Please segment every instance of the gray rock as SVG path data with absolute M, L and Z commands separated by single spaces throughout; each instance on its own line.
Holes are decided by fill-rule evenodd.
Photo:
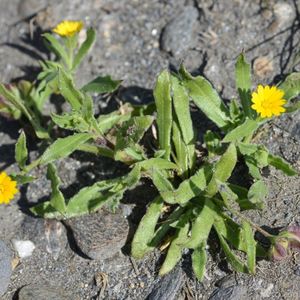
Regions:
M 128 222 L 122 214 L 120 210 L 114 213 L 102 210 L 97 213 L 71 219 L 66 222 L 70 227 L 73 232 L 75 241 L 80 250 L 91 259 L 105 259 L 111 257 L 121 250 L 121 249 L 125 244 L 127 238 L 129 227 Z
M 51 287 L 42 283 L 40 284 L 31 284 L 23 287 L 20 291 L 18 295 L 18 299 L 21 300 L 69 300 L 70 296 L 66 294 L 65 293 L 64 291 L 56 287 Z M 75 299 L 77 298 L 73 298 L 71 299 Z
M 21 226 L 19 236 L 23 239 L 27 239 L 32 240 L 37 247 L 44 251 L 47 251 L 56 260 L 65 250 L 68 242 L 67 237 L 67 233 L 65 228 L 62 223 L 56 220 L 33 218 L 29 216 L 26 216 Z
M 198 12 L 196 8 L 192 6 L 186 6 L 183 11 L 171 20 L 165 27 L 162 34 L 161 41 L 161 48 L 166 51 L 171 53 L 174 57 L 179 58 L 181 54 L 185 51 L 190 47 L 193 40 L 193 36 L 194 26 L 196 23 L 198 16 Z
M 8 286 L 10 281 L 10 277 L 12 273 L 12 266 L 11 264 L 12 254 L 10 250 L 2 240 L 0 240 L 0 296 L 4 294 Z
M 184 282 L 183 274 L 182 269 L 178 265 L 173 271 L 161 278 L 157 285 L 155 285 L 152 291 L 149 295 L 147 299 L 150 300 L 173 300 L 177 299 L 177 295 L 181 288 Z
M 18 12 L 20 16 L 24 17 L 28 17 L 33 15 L 42 9 L 43 9 L 47 6 L 48 2 L 47 0 L 21 0 L 19 3 L 18 8 Z
M 212 294 L 209 298 L 209 300 L 244 300 L 249 299 L 247 295 L 247 289 L 243 286 L 239 285 L 235 285 L 233 286 L 217 288 Z

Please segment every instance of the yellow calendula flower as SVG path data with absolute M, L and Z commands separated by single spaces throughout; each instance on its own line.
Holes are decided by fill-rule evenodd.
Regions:
M 252 103 L 253 103 L 251 107 L 253 109 L 263 118 L 275 116 L 278 116 L 286 110 L 283 106 L 286 102 L 287 101 L 283 99 L 284 93 L 285 92 L 279 89 L 275 86 L 265 86 L 259 85 L 257 89 L 257 91 L 252 93 Z
M 83 22 L 81 21 L 71 21 L 65 20 L 58 24 L 52 31 L 57 34 L 63 37 L 70 37 L 81 31 L 81 30 L 83 27 Z
M 17 186 L 16 188 L 17 182 L 12 180 L 5 172 L 1 172 L 0 175 L 0 204 L 7 204 L 13 199 L 15 195 L 18 191 Z

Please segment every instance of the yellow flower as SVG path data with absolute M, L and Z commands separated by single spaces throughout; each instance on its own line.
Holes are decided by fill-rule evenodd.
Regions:
M 18 191 L 16 186 L 17 184 L 17 182 L 12 180 L 5 172 L 1 172 L 0 175 L 0 204 L 7 204 L 13 199 L 15 195 Z
M 262 118 L 270 117 L 274 116 L 272 115 L 278 116 L 286 110 L 283 106 L 286 102 L 287 101 L 283 99 L 284 93 L 285 92 L 279 89 L 275 86 L 267 86 L 263 87 L 262 85 L 258 85 L 257 91 L 252 93 L 252 101 L 253 103 L 251 107 L 253 109 L 259 114 L 260 114 Z
M 57 34 L 63 37 L 70 37 L 81 31 L 81 30 L 83 27 L 83 22 L 81 21 L 71 21 L 65 20 L 58 24 L 52 31 Z

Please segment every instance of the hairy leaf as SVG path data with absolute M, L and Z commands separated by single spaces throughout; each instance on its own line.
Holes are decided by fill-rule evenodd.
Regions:
M 24 131 L 22 131 L 19 137 L 15 147 L 15 159 L 20 169 L 24 169 L 28 156 L 28 151 L 26 145 L 26 137 Z

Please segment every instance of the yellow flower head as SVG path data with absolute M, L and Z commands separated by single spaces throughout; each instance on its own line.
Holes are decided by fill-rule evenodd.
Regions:
M 71 21 L 65 20 L 58 24 L 52 31 L 57 34 L 63 37 L 70 37 L 81 31 L 81 30 L 83 27 L 83 22 L 81 21 Z
M 262 85 L 258 85 L 257 91 L 252 93 L 252 101 L 253 103 L 251 107 L 253 109 L 259 114 L 260 114 L 262 118 L 270 117 L 274 116 L 278 116 L 286 110 L 283 106 L 286 102 L 287 101 L 283 99 L 284 93 L 285 92 L 279 89 L 275 86 L 267 86 L 263 87 Z
M 17 182 L 12 180 L 5 172 L 1 172 L 0 175 L 0 204 L 7 204 L 13 199 L 15 195 L 18 191 L 16 186 L 17 184 Z

